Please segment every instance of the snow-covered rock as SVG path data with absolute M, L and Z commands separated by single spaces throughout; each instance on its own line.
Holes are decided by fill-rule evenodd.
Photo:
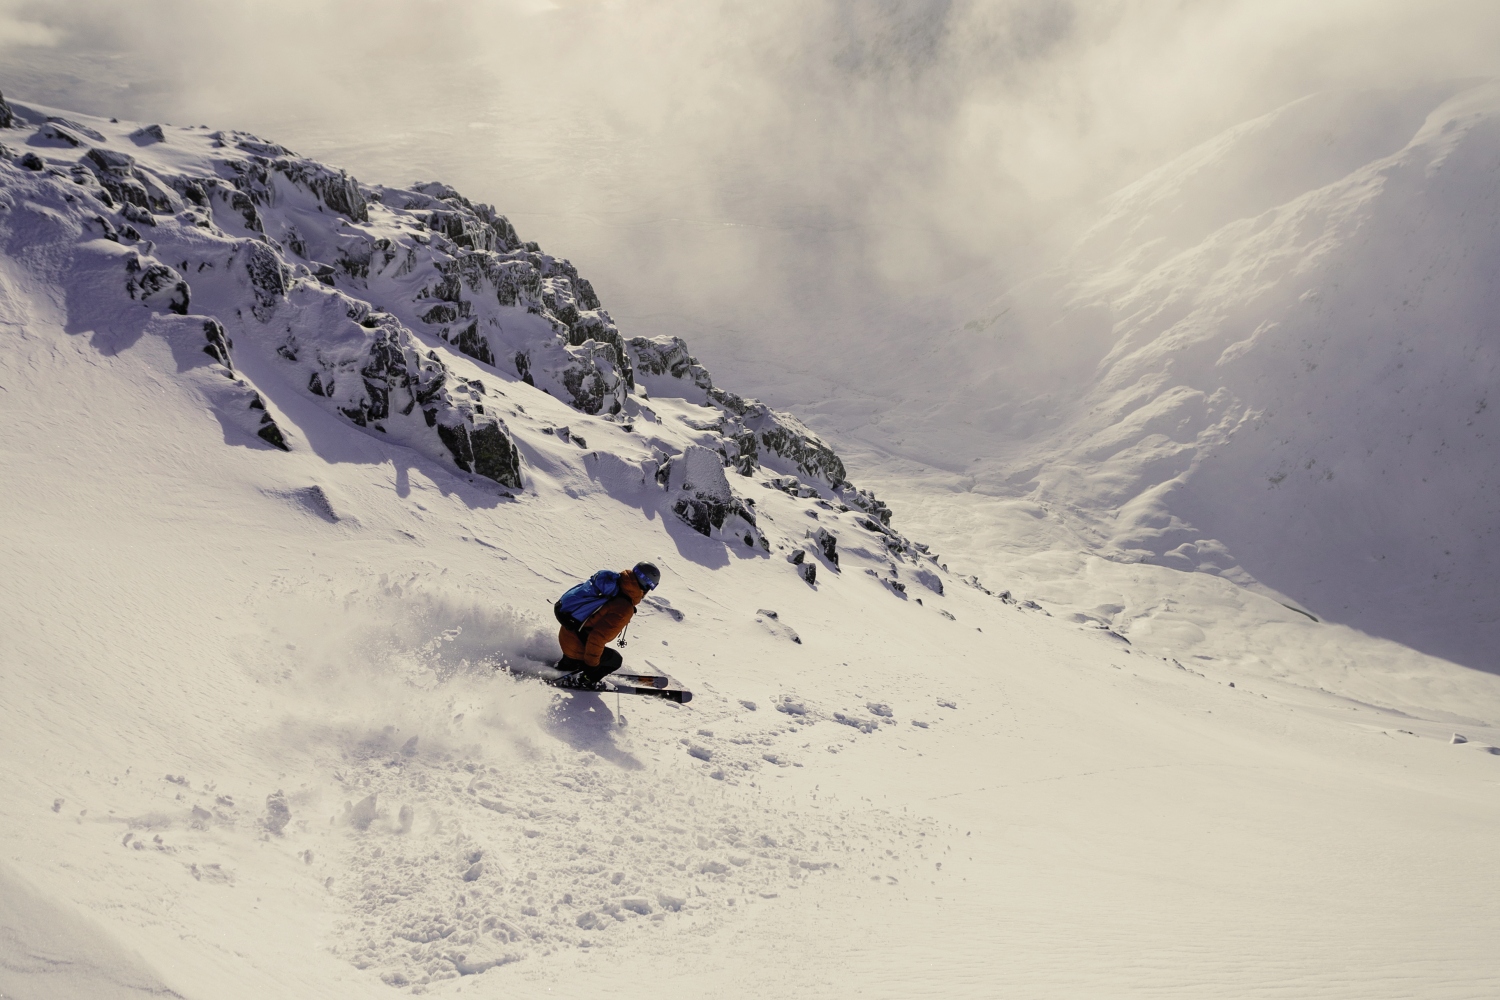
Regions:
M 656 475 L 664 483 L 673 512 L 698 533 L 708 535 L 714 532 L 728 532 L 742 538 L 747 545 L 755 545 L 757 534 L 754 513 L 731 489 L 719 454 L 699 445 L 689 445 L 681 455 L 669 460 Z

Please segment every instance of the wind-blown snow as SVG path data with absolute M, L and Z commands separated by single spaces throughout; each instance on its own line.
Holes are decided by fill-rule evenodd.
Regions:
M 1382 664 L 1251 663 L 1148 652 L 1150 627 L 1103 609 L 1078 621 L 1034 591 L 948 572 L 989 558 L 994 520 L 951 531 L 942 505 L 891 508 L 847 483 L 843 460 L 796 420 L 724 391 L 671 341 L 576 339 L 558 287 L 528 306 L 503 305 L 488 275 L 447 298 L 417 294 L 436 277 L 394 274 L 412 244 L 430 276 L 467 254 L 537 253 L 446 245 L 401 213 L 450 211 L 509 233 L 480 208 L 391 207 L 318 164 L 322 201 L 272 167 L 258 202 L 221 172 L 223 160 L 283 159 L 197 130 L 138 127 L 24 107 L 0 170 L 0 418 L 8 511 L 0 531 L 0 685 L 1 990 L 12 996 L 378 996 L 409 993 L 835 996 L 1476 996 L 1500 989 L 1491 850 L 1500 712 L 1497 679 L 1399 650 L 1305 618 L 1217 577 L 1109 564 L 1219 586 L 1241 604 L 1223 626 L 1383 652 Z M 560 693 L 502 670 L 552 649 L 551 600 L 587 571 L 657 560 L 665 578 L 629 631 L 627 663 L 669 671 L 697 694 L 688 706 Z M 495 363 L 464 349 L 458 320 L 427 323 L 416 308 L 470 303 Z M 487 427 L 516 450 L 486 474 L 471 443 Z M 213 172 L 226 186 L 193 208 L 170 182 Z M 938 555 L 897 531 L 920 522 L 964 547 Z M 302 274 L 286 231 L 245 228 L 247 203 L 263 229 L 290 222 L 309 251 Z M 529 384 L 493 345 L 541 358 Z M 599 394 L 568 387 L 575 362 L 598 374 Z M 133 157 L 121 176 L 106 156 L 83 162 L 98 147 Z M 1139 616 L 1165 626 L 1203 604 Z M 331 279 L 311 265 L 353 247 Z M 147 202 L 108 195 L 103 176 Z

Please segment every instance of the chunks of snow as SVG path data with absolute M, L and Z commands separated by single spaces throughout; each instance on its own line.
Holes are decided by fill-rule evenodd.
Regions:
M 291 812 L 286 800 L 284 792 L 277 790 L 266 797 L 266 815 L 263 821 L 265 829 L 275 835 L 280 836 L 291 819 Z

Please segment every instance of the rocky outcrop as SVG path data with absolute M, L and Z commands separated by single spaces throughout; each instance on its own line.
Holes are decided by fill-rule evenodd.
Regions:
M 431 305 L 417 303 L 417 317 L 425 324 L 439 327 L 438 335 L 476 359 L 492 365 L 500 358 L 513 359 L 515 375 L 568 401 L 575 408 L 587 413 L 618 413 L 635 381 L 623 339 L 586 281 L 578 277 L 572 264 L 526 248 L 497 251 L 482 248 L 501 239 L 501 225 L 476 215 L 459 220 L 456 212 L 444 213 L 446 231 L 456 231 L 462 221 L 467 233 L 488 233 L 465 241 L 479 249 L 434 247 L 430 252 L 439 279 L 422 289 L 417 297 L 439 300 Z M 531 336 L 507 335 L 507 327 L 518 332 L 534 331 Z M 520 311 L 522 316 L 507 318 L 503 311 Z
M 232 356 L 232 343 L 221 323 L 210 317 L 200 322 L 205 345 L 201 348 L 215 363 L 214 368 L 228 381 L 229 385 L 216 387 L 208 393 L 225 423 L 254 435 L 267 444 L 281 451 L 291 451 L 287 436 L 274 418 L 260 392 L 236 371 Z
M 720 409 L 725 416 L 719 423 L 726 463 L 747 477 L 762 466 L 795 472 L 821 482 L 828 493 L 847 506 L 865 511 L 888 527 L 891 517 L 890 508 L 868 491 L 857 489 L 847 481 L 847 470 L 836 453 L 794 417 L 715 386 L 709 373 L 688 351 L 686 343 L 678 337 L 636 338 L 627 341 L 640 384 L 653 394 L 679 396 Z
M 718 453 L 693 444 L 680 455 L 668 460 L 657 473 L 657 478 L 666 488 L 675 515 L 701 535 L 726 534 L 737 537 L 748 547 L 764 541 L 757 528 L 755 515 L 746 502 L 734 494 L 724 473 L 724 467 Z
M 888 527 L 889 509 L 852 486 L 839 456 L 797 419 L 717 386 L 679 338 L 623 338 L 592 285 L 572 263 L 521 239 L 507 217 L 443 184 L 427 182 L 404 189 L 362 185 L 355 177 L 245 132 L 170 130 L 156 124 L 105 133 L 83 122 L 53 117 L 30 140 L 74 148 L 71 180 L 90 207 L 91 231 L 117 243 L 160 246 L 127 262 L 126 292 L 149 307 L 184 315 L 193 307 L 189 261 L 235 314 L 214 317 L 227 330 L 240 321 L 264 326 L 283 360 L 298 367 L 290 381 L 363 429 L 450 459 L 457 468 L 517 489 L 523 481 L 520 453 L 479 380 L 456 377 L 434 349 L 444 344 L 476 363 L 539 388 L 587 415 L 617 416 L 627 428 L 648 393 L 681 396 L 713 408 L 716 418 L 692 427 L 712 435 L 662 466 L 674 493 L 671 509 L 696 531 L 764 546 L 752 504 L 734 496 L 724 470 L 752 478 L 764 470 L 802 477 L 818 500 L 865 512 Z M 228 367 L 227 335 L 206 347 Z M 42 174 L 55 173 L 57 165 L 38 163 Z M 170 158 L 156 147 L 171 142 Z
M 7 129 L 16 127 L 16 118 L 13 109 L 0 93 L 0 128 Z
M 369 222 L 368 204 L 357 181 L 344 170 L 337 170 L 309 160 L 280 158 L 270 163 L 273 169 L 293 184 L 301 186 L 316 196 L 321 203 L 331 210 L 357 222 Z
M 714 388 L 708 372 L 690 355 L 685 341 L 677 337 L 662 337 L 654 338 L 636 337 L 629 340 L 628 346 L 642 375 L 657 376 L 667 376 L 677 379 L 686 379 L 705 391 Z
M 163 181 L 150 172 L 139 168 L 134 158 L 127 154 L 100 147 L 92 147 L 81 163 L 93 176 L 74 170 L 75 181 L 85 186 L 97 183 L 96 197 L 108 207 L 120 209 L 127 219 L 138 224 L 155 225 L 154 213 L 169 214 L 181 207 L 181 201 Z
M 138 301 L 147 306 L 160 304 L 169 311 L 181 315 L 187 314 L 191 296 L 189 285 L 175 269 L 135 254 L 128 258 L 126 265 L 127 277 L 125 287 L 130 299 Z
M 473 472 L 500 483 L 518 489 L 522 487 L 520 454 L 516 445 L 502 424 L 496 419 L 485 421 L 476 420 L 471 412 L 454 408 L 448 411 L 448 415 L 457 414 L 457 419 L 436 425 L 439 436 L 461 469 Z
M 839 563 L 837 548 L 837 536 L 832 533 L 825 528 L 820 527 L 810 534 L 811 539 L 818 550 L 831 565 L 837 570 Z
M 414 335 L 391 314 L 373 311 L 367 304 L 319 284 L 301 283 L 287 297 L 289 332 L 277 352 L 283 359 L 300 367 L 304 374 L 298 381 L 313 395 L 327 399 L 336 410 L 359 427 L 389 435 L 393 419 L 420 418 L 420 423 L 404 420 L 403 438 L 434 454 L 438 444 L 457 467 L 517 490 L 523 487 L 520 453 L 505 425 L 485 404 L 488 393 L 482 382 L 454 376 L 434 351 L 424 349 Z

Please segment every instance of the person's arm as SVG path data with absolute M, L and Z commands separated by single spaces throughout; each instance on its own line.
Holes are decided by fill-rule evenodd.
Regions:
M 589 666 L 597 666 L 605 646 L 619 635 L 633 618 L 635 606 L 627 597 L 617 597 L 608 602 L 590 618 L 587 627 L 587 640 L 583 660 Z

